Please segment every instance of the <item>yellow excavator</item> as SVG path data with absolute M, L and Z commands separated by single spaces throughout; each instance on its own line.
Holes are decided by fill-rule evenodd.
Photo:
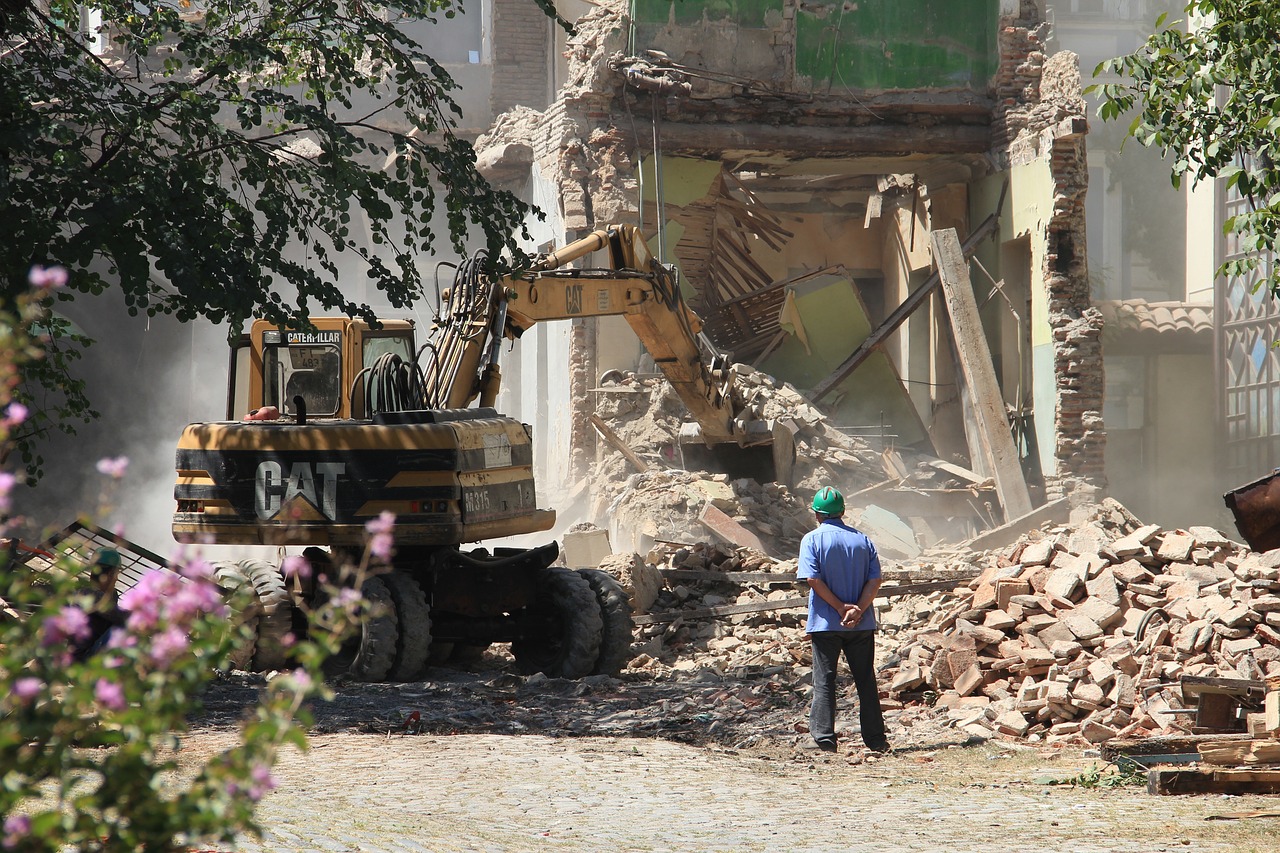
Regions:
M 380 605 L 351 649 L 348 674 L 367 681 L 415 679 L 428 663 L 507 641 L 521 669 L 572 678 L 599 673 L 616 674 L 629 658 L 633 620 L 620 584 L 604 572 L 553 567 L 559 547 L 463 549 L 465 543 L 549 530 L 556 513 L 536 507 L 530 427 L 495 411 L 501 343 L 542 320 L 623 315 L 690 411 L 698 441 L 771 454 L 775 468 L 788 469 L 795 450 L 788 433 L 754 417 L 740 395 L 732 367 L 701 333 L 701 321 L 682 299 L 675 271 L 655 261 L 638 229 L 625 225 L 599 231 L 538 259 L 528 271 L 495 279 L 482 275 L 479 257 L 459 265 L 430 340 L 417 349 L 412 322 L 396 319 L 371 325 L 348 318 L 314 318 L 308 330 L 282 329 L 260 320 L 232 347 L 226 422 L 188 424 L 178 443 L 173 532 L 179 541 L 303 546 L 317 574 L 359 559 L 369 520 L 394 513 L 395 556 L 389 571 L 364 581 L 363 594 Z M 241 657 L 259 671 L 286 664 L 286 635 L 304 628 L 298 607 L 322 593 L 313 582 L 286 581 L 278 567 L 255 560 L 219 565 L 219 578 L 228 589 L 249 584 L 258 596 L 257 643 Z M 602 249 L 610 255 L 607 269 L 572 269 L 565 266 Z

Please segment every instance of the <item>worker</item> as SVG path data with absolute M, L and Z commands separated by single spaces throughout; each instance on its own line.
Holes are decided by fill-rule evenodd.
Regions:
M 844 523 L 844 498 L 838 490 L 828 485 L 817 492 L 811 504 L 818 526 L 801 539 L 797 576 L 807 580 L 810 588 L 806 630 L 811 642 L 813 666 L 813 690 L 810 718 L 810 742 L 801 748 L 837 752 L 838 744 L 834 726 L 837 670 L 841 651 L 846 659 L 857 687 L 862 740 L 868 749 L 881 753 L 889 750 L 874 668 L 874 639 L 876 620 L 872 603 L 881 584 L 881 569 L 876 549 L 867 536 Z
M 119 606 L 117 585 L 121 569 L 121 555 L 117 549 L 105 547 L 97 551 L 90 569 L 90 576 L 93 587 L 94 602 L 88 613 L 89 635 L 72 650 L 76 660 L 84 660 L 107 646 L 113 633 L 124 625 L 126 616 Z

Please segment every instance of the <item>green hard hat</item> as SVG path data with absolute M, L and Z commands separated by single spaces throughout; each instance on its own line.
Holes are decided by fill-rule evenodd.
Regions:
M 101 548 L 96 552 L 94 563 L 99 566 L 110 568 L 116 568 L 120 567 L 122 562 L 120 553 L 116 549 L 110 548 Z
M 827 515 L 839 515 L 844 512 L 845 506 L 843 495 L 835 488 L 828 486 L 819 490 L 814 497 L 812 504 L 813 511 Z

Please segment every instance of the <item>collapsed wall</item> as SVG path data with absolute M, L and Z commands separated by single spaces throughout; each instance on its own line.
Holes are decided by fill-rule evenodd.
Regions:
M 892 171 L 916 168 L 939 175 L 936 187 L 913 176 L 925 202 L 951 183 L 967 183 L 971 192 L 984 175 L 970 158 L 982 156 L 998 170 L 1011 170 L 1029 162 L 1046 163 L 1052 182 L 1051 208 L 1026 226 L 1033 233 L 1006 233 L 1002 239 L 1031 237 L 1031 284 L 1047 309 L 1023 320 L 1047 324 L 1047 331 L 1031 335 L 1048 349 L 1035 355 L 1034 387 L 1052 387 L 1052 392 L 1035 403 L 1047 498 L 1060 497 L 1081 482 L 1103 487 L 1101 320 L 1090 307 L 1084 233 L 1084 194 L 1087 183 L 1084 137 L 1087 130 L 1076 56 L 1067 52 L 1046 56 L 1047 25 L 1037 3 L 1027 0 L 997 25 L 998 64 L 990 77 L 982 78 L 976 56 L 968 80 L 990 79 L 990 94 L 973 81 L 953 90 L 935 85 L 908 94 L 893 90 L 805 92 L 794 46 L 799 19 L 821 12 L 783 6 L 783 15 L 741 26 L 724 10 L 705 9 L 701 23 L 684 26 L 674 22 L 677 15 L 657 32 L 680 47 L 669 59 L 659 53 L 628 56 L 628 35 L 636 26 L 623 2 L 607 0 L 582 17 L 567 49 L 567 82 L 545 111 L 520 110 L 503 117 L 476 145 L 487 175 L 498 179 L 533 173 L 550 188 L 565 240 L 616 221 L 636 221 L 642 214 L 636 157 L 642 152 L 713 160 L 726 156 L 726 145 L 755 164 L 784 163 L 804 158 L 867 158 Z M 593 321 L 575 321 L 571 344 L 570 484 L 586 476 L 598 439 L 589 423 L 597 349 Z M 720 73 L 721 63 L 734 70 L 753 69 L 748 76 Z M 930 165 L 931 157 L 956 158 L 946 166 Z M 741 41 L 738 49 L 725 51 L 731 34 Z M 912 342 L 896 351 L 900 360 L 917 345 Z M 939 347 L 938 369 L 950 363 Z

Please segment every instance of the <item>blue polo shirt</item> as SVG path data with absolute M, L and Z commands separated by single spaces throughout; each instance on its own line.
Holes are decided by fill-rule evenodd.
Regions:
M 867 536 L 836 518 L 828 518 L 802 538 L 797 573 L 799 579 L 820 578 L 843 602 L 856 603 L 868 581 L 881 577 L 881 567 L 875 547 Z M 809 609 L 806 632 L 872 630 L 876 627 L 874 608 L 869 608 L 855 627 L 841 625 L 840 614 L 814 591 L 810 590 Z

